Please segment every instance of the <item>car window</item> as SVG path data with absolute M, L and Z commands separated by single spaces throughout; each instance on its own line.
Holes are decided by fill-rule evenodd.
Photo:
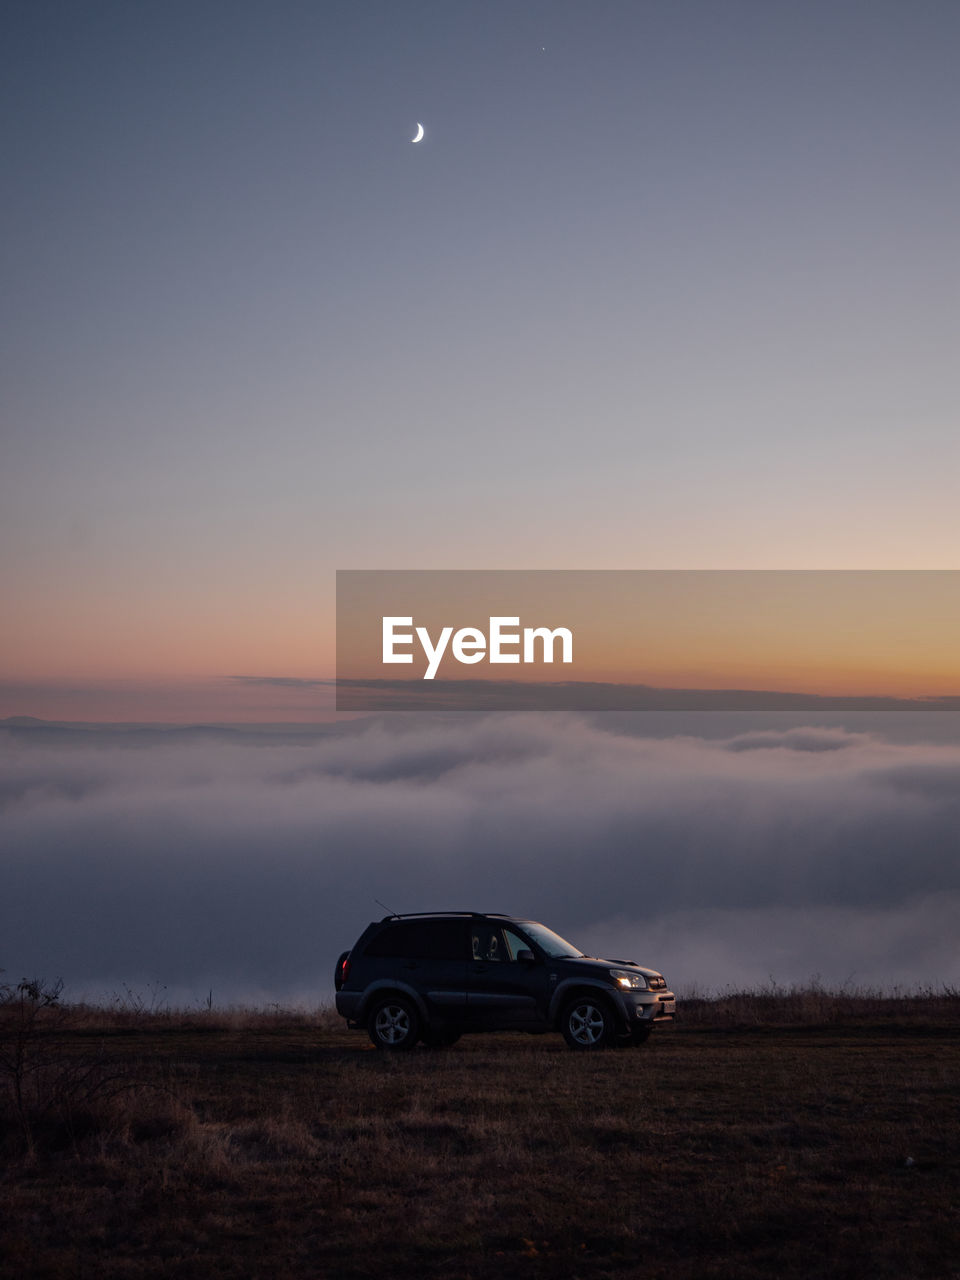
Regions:
M 536 922 L 530 921 L 523 921 L 524 930 L 550 958 L 565 957 L 579 957 L 584 954 L 551 930 Z
M 464 920 L 424 920 L 420 921 L 403 921 L 388 926 L 371 941 L 366 950 L 366 955 L 374 957 L 413 958 L 466 960 L 466 925 Z
M 510 958 L 503 938 L 503 932 L 499 926 L 475 923 L 472 930 L 471 943 L 472 956 L 474 960 L 481 960 L 487 962 L 499 962 Z
M 505 927 L 503 931 L 509 960 L 516 960 L 519 950 L 531 950 L 530 941 Z

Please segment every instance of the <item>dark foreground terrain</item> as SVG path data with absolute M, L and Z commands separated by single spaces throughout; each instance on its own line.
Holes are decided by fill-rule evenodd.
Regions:
M 0 1273 L 5 1277 L 318 1277 L 345 1278 L 662 1277 L 677 1280 L 711 1277 L 956 1277 L 960 1275 L 960 1032 L 954 998 L 929 1001 L 911 1013 L 896 1001 L 764 1012 L 760 1004 L 693 1003 L 686 1022 L 660 1031 L 645 1048 L 576 1055 L 556 1036 L 467 1037 L 453 1048 L 384 1057 L 329 1015 L 110 1014 L 61 1008 L 6 1010 L 0 1185 Z

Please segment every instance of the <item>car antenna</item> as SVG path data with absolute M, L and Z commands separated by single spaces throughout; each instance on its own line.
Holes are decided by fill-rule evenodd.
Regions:
M 397 917 L 399 913 L 392 911 L 384 904 L 379 900 L 375 898 L 374 900 L 376 904 L 386 911 L 389 916 L 393 917 Z

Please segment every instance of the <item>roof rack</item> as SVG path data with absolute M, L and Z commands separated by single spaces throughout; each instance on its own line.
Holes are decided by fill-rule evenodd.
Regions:
M 469 918 L 480 916 L 501 919 L 519 919 L 507 913 L 494 912 L 447 910 L 434 911 L 413 913 L 393 913 L 382 918 L 380 922 L 384 923 L 391 920 L 418 919 L 422 918 L 451 916 Z

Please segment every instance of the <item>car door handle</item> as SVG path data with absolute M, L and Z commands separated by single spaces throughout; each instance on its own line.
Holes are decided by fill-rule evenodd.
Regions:
M 403 967 L 407 970 L 415 970 L 419 968 L 418 962 L 412 961 L 408 961 Z
M 473 966 L 473 972 L 486 972 L 489 966 L 485 963 L 479 963 L 475 962 Z

